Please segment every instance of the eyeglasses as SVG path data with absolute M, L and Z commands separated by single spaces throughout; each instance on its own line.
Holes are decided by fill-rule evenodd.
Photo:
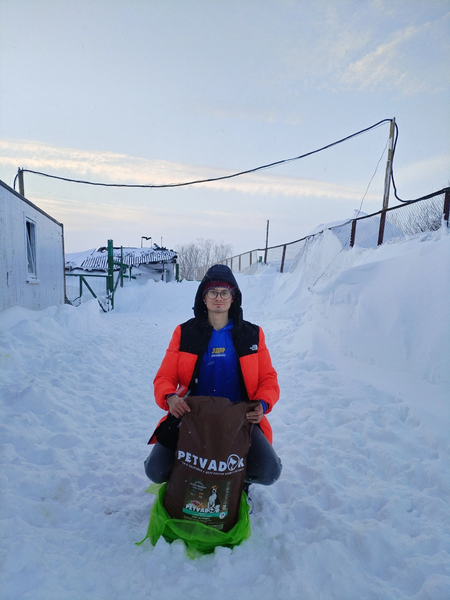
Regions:
M 218 291 L 213 289 L 209 289 L 206 294 L 206 296 L 210 299 L 215 299 L 220 295 L 223 300 L 229 300 L 232 295 L 232 293 L 228 290 Z

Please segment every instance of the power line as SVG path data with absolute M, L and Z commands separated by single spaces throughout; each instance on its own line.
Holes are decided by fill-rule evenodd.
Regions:
M 448 188 L 444 188 L 442 189 L 420 197 L 407 200 L 402 199 L 398 196 L 397 189 L 394 178 L 394 174 L 393 167 L 395 154 L 399 133 L 397 123 L 395 123 L 395 136 L 393 149 L 392 160 L 391 180 L 393 188 L 395 198 L 400 202 L 404 203 L 413 202 L 430 198 L 440 193 L 444 193 Z
M 302 159 L 325 150 L 342 143 L 378 127 L 387 122 L 391 122 L 393 119 L 385 119 L 373 125 L 313 151 L 291 158 L 277 161 L 257 167 L 241 171 L 228 175 L 179 183 L 165 184 L 123 184 L 95 182 L 72 179 L 49 174 L 28 169 L 21 169 L 22 172 L 26 172 L 50 178 L 74 183 L 97 186 L 109 187 L 132 188 L 172 188 L 212 182 L 229 179 L 256 172 L 268 169 Z M 14 178 L 14 190 L 18 175 Z M 397 137 L 398 135 L 398 129 L 396 124 Z

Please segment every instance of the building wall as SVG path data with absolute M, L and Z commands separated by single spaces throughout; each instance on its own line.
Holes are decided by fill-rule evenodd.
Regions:
M 0 180 L 0 261 L 1 265 L 0 286 L 0 311 L 16 305 L 35 310 L 43 309 L 49 306 L 63 304 L 65 300 L 64 279 L 63 226 Z M 31 246 L 26 240 L 33 238 Z

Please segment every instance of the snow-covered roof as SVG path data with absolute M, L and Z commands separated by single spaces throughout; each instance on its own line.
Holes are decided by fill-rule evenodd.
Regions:
M 174 263 L 177 257 L 177 252 L 160 247 L 155 244 L 153 247 L 138 248 L 128 247 L 114 247 L 114 261 L 117 262 L 123 261 L 126 265 L 136 267 L 140 265 L 148 265 L 162 263 Z M 108 258 L 107 247 L 101 247 L 78 253 L 66 254 L 65 268 L 69 270 L 80 269 L 87 271 L 108 271 Z

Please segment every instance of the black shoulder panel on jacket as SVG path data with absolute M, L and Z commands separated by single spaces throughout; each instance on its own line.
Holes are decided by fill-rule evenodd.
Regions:
M 241 357 L 256 353 L 258 350 L 260 327 L 247 321 L 243 321 L 241 327 L 235 332 L 233 328 L 233 340 L 236 352 L 239 357 Z
M 180 351 L 203 356 L 204 353 L 208 345 L 212 331 L 212 327 L 205 322 L 199 322 L 197 319 L 193 318 L 180 325 L 181 328 Z

